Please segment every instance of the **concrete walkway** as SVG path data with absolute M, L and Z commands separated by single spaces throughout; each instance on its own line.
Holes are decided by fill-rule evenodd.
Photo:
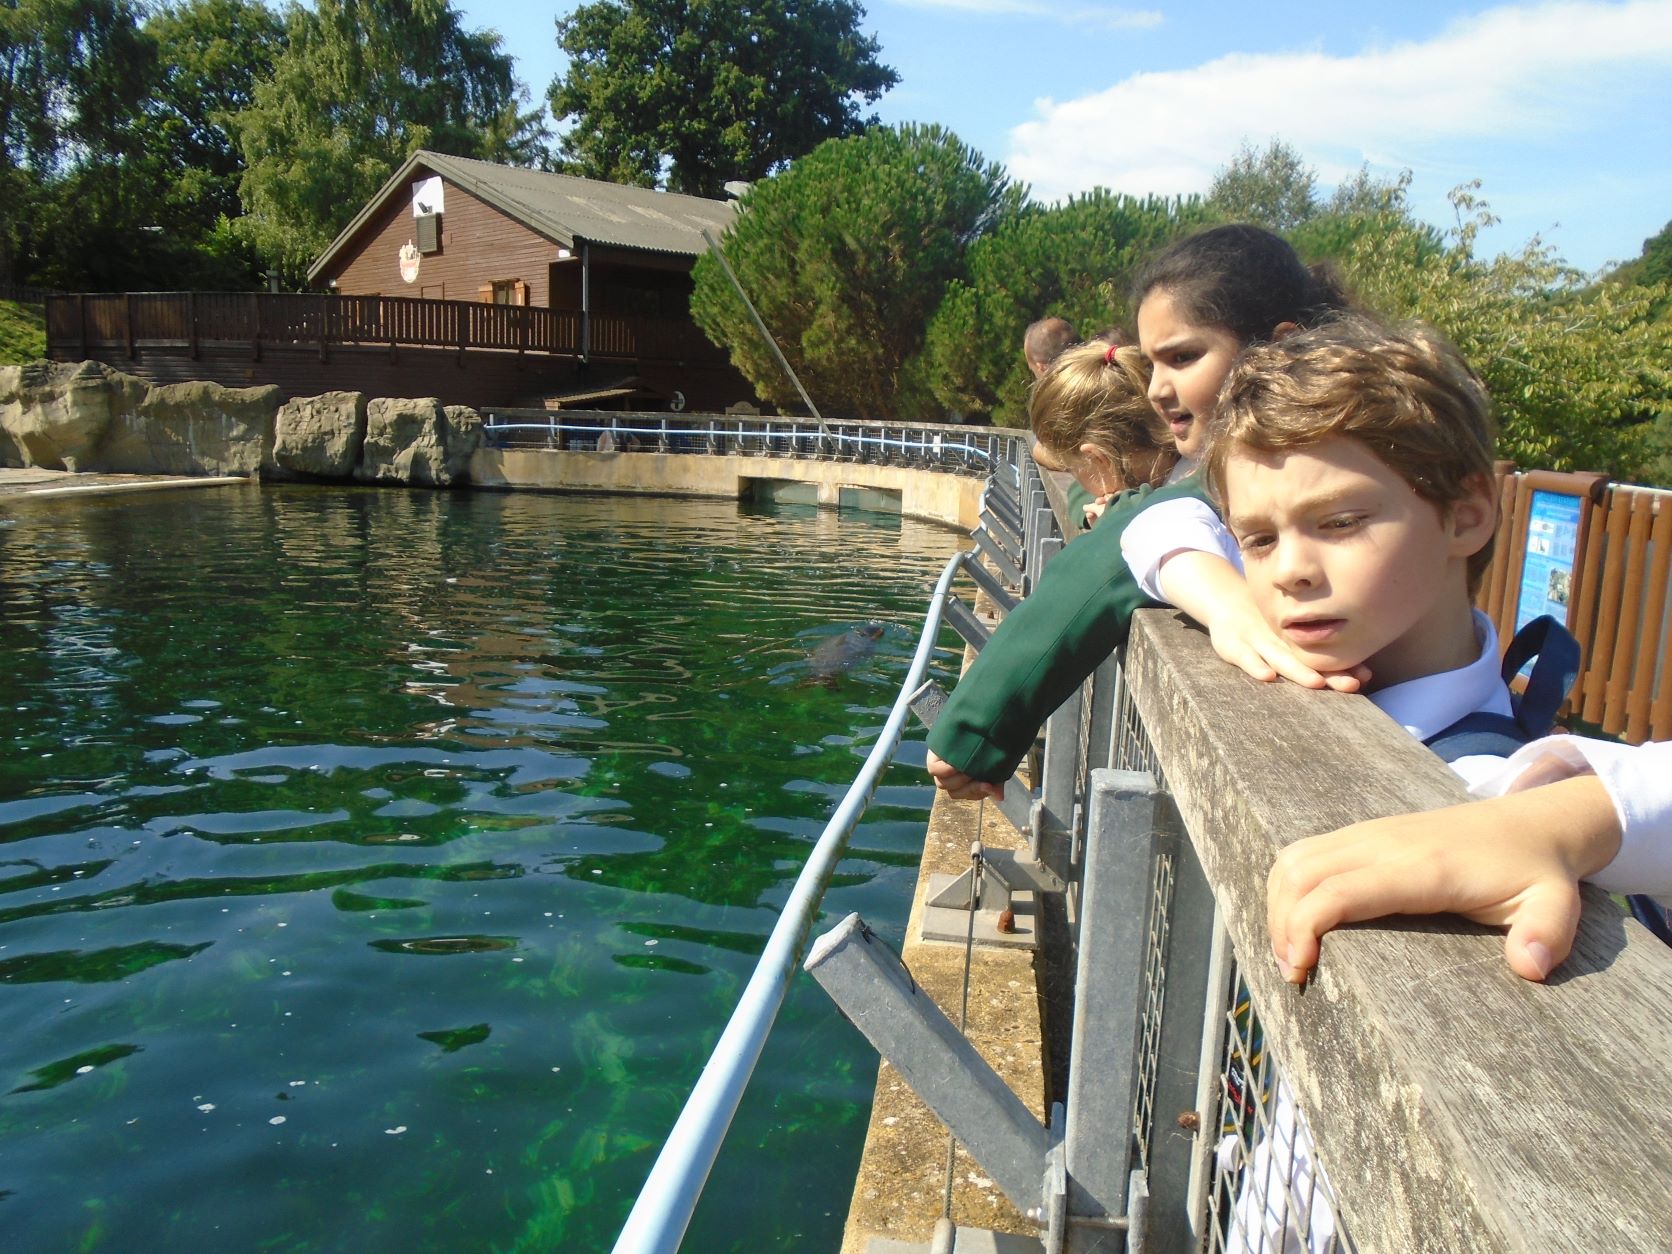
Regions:
M 81 473 L 33 468 L 16 468 L 0 467 L 0 500 L 23 497 L 32 499 L 71 496 L 99 495 L 185 488 L 197 488 L 252 483 L 252 479 L 242 476 L 203 476 L 187 477 L 158 475 Z

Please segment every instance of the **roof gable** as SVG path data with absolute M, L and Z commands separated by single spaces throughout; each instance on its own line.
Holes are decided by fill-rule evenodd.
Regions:
M 532 170 L 420 150 L 407 160 L 314 262 L 307 273 L 311 281 L 341 255 L 364 227 L 423 170 L 438 175 L 562 247 L 573 247 L 580 241 L 694 257 L 708 250 L 701 232 L 706 228 L 717 235 L 732 224 L 736 211 L 735 203 Z

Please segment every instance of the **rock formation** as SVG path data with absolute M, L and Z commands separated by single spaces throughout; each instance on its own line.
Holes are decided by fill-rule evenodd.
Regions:
M 405 483 L 417 486 L 442 486 L 451 482 L 445 459 L 445 415 L 441 403 L 435 398 L 379 398 L 368 402 L 367 423 L 360 461 L 353 476 L 360 481 Z
M 40 361 L 21 366 L 0 367 L 0 464 L 70 471 L 98 469 L 95 453 L 115 418 L 128 416 L 139 407 L 149 387 L 143 380 L 114 370 L 100 362 L 60 363 Z
M 466 406 L 450 405 L 444 408 L 444 463 L 451 483 L 466 481 L 472 456 L 484 443 L 483 422 L 477 411 Z
M 249 388 L 232 388 L 204 380 L 150 387 L 137 408 L 114 416 L 95 455 L 98 469 L 115 473 L 151 473 L 193 475 L 225 475 L 252 474 L 271 466 L 274 418 L 282 395 L 276 384 Z
M 273 458 L 282 472 L 320 478 L 349 478 L 359 461 L 367 423 L 367 400 L 361 392 L 334 391 L 314 397 L 294 399 L 281 406 L 275 420 Z
M 471 455 L 483 445 L 483 422 L 475 410 L 462 406 L 443 406 L 435 399 L 366 398 L 362 393 L 341 391 L 284 402 L 276 385 L 236 389 L 204 380 L 156 386 L 95 361 L 68 364 L 45 362 L 0 368 L 0 465 L 117 473 L 188 475 L 249 475 L 345 480 L 436 487 L 467 481 Z

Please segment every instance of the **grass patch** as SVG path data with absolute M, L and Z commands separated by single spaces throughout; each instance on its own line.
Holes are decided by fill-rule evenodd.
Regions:
M 0 301 L 0 365 L 22 364 L 44 358 L 46 353 L 45 316 L 43 307 L 24 305 L 8 301 Z

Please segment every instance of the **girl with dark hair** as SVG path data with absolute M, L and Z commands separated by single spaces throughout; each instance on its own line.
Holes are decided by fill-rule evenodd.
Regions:
M 929 734 L 928 770 L 939 788 L 958 798 L 998 796 L 1045 720 L 1126 637 L 1133 610 L 1162 602 L 1139 584 L 1121 551 L 1123 533 L 1151 507 L 1168 500 L 1195 501 L 1212 517 L 1194 470 L 1218 388 L 1240 349 L 1315 321 L 1346 304 L 1340 289 L 1308 268 L 1282 238 L 1255 226 L 1230 226 L 1201 231 L 1161 252 L 1140 276 L 1136 288 L 1140 346 L 1153 367 L 1148 399 L 1169 427 L 1180 459 L 1166 487 L 1140 486 L 1116 497 L 1090 532 L 1055 556 L 1031 595 L 1006 618 L 956 688 Z M 1279 643 L 1278 648 L 1240 648 L 1236 663 L 1272 679 L 1279 673 L 1306 686 L 1356 690 L 1356 676 L 1319 676 Z M 1174 555 L 1163 547 L 1153 564 Z

